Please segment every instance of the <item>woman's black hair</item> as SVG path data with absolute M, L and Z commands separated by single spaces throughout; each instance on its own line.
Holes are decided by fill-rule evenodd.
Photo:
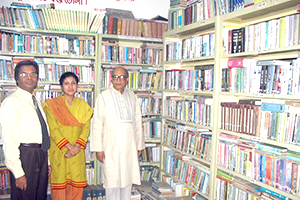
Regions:
M 61 75 L 59 82 L 62 87 L 64 80 L 68 77 L 73 77 L 76 81 L 77 85 L 79 83 L 79 79 L 78 79 L 77 75 L 72 72 L 65 72 L 65 73 Z

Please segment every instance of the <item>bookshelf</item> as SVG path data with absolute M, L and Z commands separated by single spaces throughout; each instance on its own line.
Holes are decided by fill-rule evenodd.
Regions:
M 210 180 L 212 167 L 211 164 L 213 157 L 212 150 L 214 137 L 213 135 L 215 119 L 214 97 L 215 91 L 215 63 L 216 58 L 215 54 L 217 35 L 215 30 L 217 22 L 215 18 L 206 19 L 208 20 L 196 22 L 164 33 L 164 46 L 165 50 L 163 72 L 164 70 L 163 100 L 162 127 L 162 153 L 161 158 L 162 172 L 161 174 L 165 181 L 165 177 L 169 177 L 176 182 L 182 183 L 187 187 L 191 188 L 206 199 L 210 198 Z
M 61 94 L 59 83 L 59 78 L 65 71 L 71 71 L 78 75 L 80 82 L 78 88 L 78 92 L 75 96 L 82 98 L 86 101 L 93 107 L 94 103 L 94 96 L 99 84 L 100 80 L 96 78 L 99 72 L 97 67 L 98 63 L 98 34 L 62 31 L 54 31 L 30 29 L 26 28 L 1 27 L 1 47 L 0 52 L 1 72 L 1 78 L 0 82 L 1 88 L 1 99 L 5 98 L 15 90 L 15 82 L 13 76 L 14 66 L 22 59 L 29 59 L 34 60 L 38 63 L 40 71 L 40 75 L 37 89 L 35 91 L 37 97 L 43 102 L 49 98 L 55 97 Z M 97 161 L 94 155 L 86 149 L 87 160 L 88 184 L 97 184 L 100 182 L 97 179 L 99 171 L 97 171 Z
M 162 39 L 158 38 L 151 38 L 135 36 L 130 36 L 106 34 L 99 34 L 99 40 L 101 43 L 99 52 L 101 71 L 101 86 L 98 90 L 98 92 L 112 86 L 111 79 L 113 68 L 121 66 L 127 69 L 129 73 L 129 80 L 127 88 L 135 92 L 141 105 L 142 117 L 142 126 L 145 137 L 146 149 L 142 152 L 142 156 L 140 157 L 141 175 L 141 180 L 147 181 L 150 179 L 156 179 L 160 168 L 161 116 L 162 95 L 161 91 L 162 87 L 162 66 L 163 50 Z
M 175 27 L 164 34 L 164 57 L 163 74 L 165 82 L 162 89 L 163 97 L 162 128 L 161 178 L 168 175 L 174 179 L 186 184 L 206 199 L 233 199 L 237 197 L 262 198 L 299 199 L 298 185 L 299 181 L 298 167 L 299 163 L 299 156 L 292 151 L 299 152 L 298 133 L 297 122 L 293 123 L 280 116 L 288 116 L 297 121 L 299 94 L 299 90 L 297 85 L 299 78 L 292 75 L 299 74 L 298 69 L 300 45 L 294 37 L 299 38 L 299 14 L 297 10 L 298 1 L 271 1 L 267 0 L 239 10 L 218 16 L 208 18 L 183 26 Z M 213 66 L 212 90 L 207 87 L 185 87 L 186 75 L 190 77 L 191 70 L 202 70 L 207 71 L 209 65 Z M 193 50 L 198 48 L 197 43 L 193 44 L 194 38 L 214 33 L 213 53 L 195 57 Z M 201 121 L 201 117 L 196 118 L 192 111 L 199 111 L 195 102 L 202 106 L 211 106 L 210 121 Z M 278 68 L 286 72 L 287 81 L 281 78 L 281 86 L 274 87 L 276 77 L 268 79 L 273 70 Z M 246 77 L 247 72 L 251 74 L 258 68 L 265 78 Z M 263 61 L 273 61 L 282 60 L 289 63 L 286 68 L 284 64 L 274 64 L 272 68 L 266 62 L 262 65 Z M 203 142 L 204 138 L 209 144 L 211 154 L 203 154 L 206 150 Z M 283 111 L 267 109 L 275 105 L 284 107 Z M 236 31 L 243 39 L 233 38 Z M 257 26 L 265 33 L 257 35 Z M 290 127 L 282 128 L 285 119 Z M 278 28 L 271 27 L 273 23 L 278 23 Z M 191 44 L 190 50 L 186 48 L 186 43 Z M 189 84 L 197 79 L 193 78 L 188 80 Z M 192 53 L 189 58 L 185 56 L 187 52 Z M 201 132 L 210 132 L 211 138 L 207 137 L 208 133 Z M 204 180 L 203 184 L 199 183 L 199 179 Z M 205 187 L 209 187 L 209 192 L 205 191 Z M 296 81 L 296 85 L 292 84 L 291 80 Z M 232 62 L 241 62 L 241 66 L 237 64 Z M 251 37 L 252 29 L 255 36 Z M 288 24 L 283 26 L 283 21 Z M 237 41 L 236 47 L 232 46 Z M 210 177 L 206 181 L 205 176 Z M 267 119 L 271 120 L 268 124 Z

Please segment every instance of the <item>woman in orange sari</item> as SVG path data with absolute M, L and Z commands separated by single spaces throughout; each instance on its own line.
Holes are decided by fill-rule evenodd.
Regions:
M 85 152 L 84 150 L 86 146 L 90 127 L 90 120 L 94 110 L 82 99 L 74 97 L 74 95 L 77 91 L 79 79 L 73 72 L 65 72 L 60 78 L 60 83 L 63 95 L 46 101 L 43 105 L 50 131 L 51 146 L 49 150 L 49 158 L 52 169 L 51 178 L 51 192 L 52 200 L 81 200 L 83 196 L 83 189 L 87 186 L 85 160 Z

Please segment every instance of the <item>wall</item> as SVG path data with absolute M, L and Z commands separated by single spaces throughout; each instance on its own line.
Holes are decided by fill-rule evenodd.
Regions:
M 113 8 L 127 10 L 131 10 L 136 18 L 140 18 L 149 19 L 159 15 L 167 18 L 170 0 L 1 0 L 0 5 L 5 6 L 9 6 L 13 2 L 27 3 L 34 4 L 53 3 L 55 4 L 55 8 L 62 9 L 82 10 L 89 11 L 93 11 L 102 10 L 106 8 Z

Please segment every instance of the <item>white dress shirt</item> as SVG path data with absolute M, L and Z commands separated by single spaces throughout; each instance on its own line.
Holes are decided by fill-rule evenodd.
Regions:
M 41 125 L 36 111 L 34 107 L 32 98 L 32 94 L 18 87 L 16 91 L 4 100 L 1 106 L 0 113 L 0 120 L 2 128 L 3 149 L 5 158 L 5 163 L 8 169 L 14 174 L 15 178 L 18 178 L 24 175 L 24 172 L 21 164 L 19 147 L 21 143 L 42 143 L 42 136 Z M 46 122 L 46 118 L 40 103 L 38 100 L 39 107 Z

